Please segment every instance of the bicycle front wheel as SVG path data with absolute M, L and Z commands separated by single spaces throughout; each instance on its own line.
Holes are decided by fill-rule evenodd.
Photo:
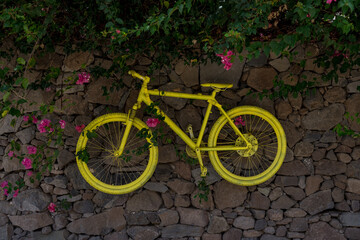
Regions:
M 242 106 L 230 110 L 227 114 L 239 129 L 247 141 L 251 143 L 252 148 L 243 150 L 209 151 L 209 156 L 215 170 L 226 180 L 234 184 L 246 186 L 250 186 L 259 184 L 269 179 L 278 171 L 281 166 L 286 154 L 286 139 L 284 131 L 278 120 L 269 112 L 260 108 L 252 106 Z M 208 143 L 209 147 L 224 146 L 224 145 L 233 146 L 246 146 L 244 139 L 236 134 L 225 116 L 221 116 L 215 123 L 210 132 Z
M 155 170 L 158 158 L 158 148 L 152 145 L 150 139 L 141 134 L 141 129 L 148 129 L 145 123 L 135 117 L 122 155 L 118 156 L 115 153 L 119 148 L 126 126 L 127 115 L 122 113 L 112 113 L 98 117 L 85 127 L 78 141 L 76 149 L 76 158 L 78 167 L 80 172 L 86 181 L 93 187 L 103 192 L 111 194 L 123 194 L 131 192 L 143 186 L 150 178 Z

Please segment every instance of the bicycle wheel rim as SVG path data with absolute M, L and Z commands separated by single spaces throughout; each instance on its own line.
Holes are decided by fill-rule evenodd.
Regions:
M 274 158 L 272 162 L 265 170 L 260 173 L 253 176 L 240 176 L 235 174 L 231 172 L 224 166 L 222 162 L 219 158 L 217 151 L 210 151 L 209 153 L 210 159 L 215 169 L 223 178 L 232 183 L 239 185 L 250 186 L 259 184 L 269 179 L 278 171 L 281 166 L 285 156 L 286 152 L 286 139 L 284 131 L 279 122 L 272 114 L 260 108 L 252 106 L 240 106 L 242 107 L 235 108 L 231 110 L 227 113 L 232 120 L 235 116 L 244 115 L 253 115 L 258 117 L 262 119 L 269 124 L 275 133 L 278 144 L 277 150 Z M 210 133 L 209 138 L 209 147 L 216 147 L 218 138 L 221 131 L 227 122 L 226 116 L 221 116 L 215 123 Z
M 139 188 L 145 184 L 149 179 L 152 175 L 156 167 L 158 155 L 158 150 L 156 146 L 151 146 L 148 150 L 149 154 L 147 163 L 146 167 L 140 176 L 135 179 L 135 180 L 123 185 L 113 185 L 105 183 L 94 176 L 89 168 L 88 164 L 76 157 L 78 167 L 81 174 L 88 183 L 93 187 L 103 192 L 111 194 L 123 194 L 131 192 Z M 125 122 L 127 118 L 127 114 L 117 113 L 107 114 L 100 117 L 91 122 L 89 125 L 84 128 L 83 132 L 79 138 L 76 151 L 77 153 L 82 150 L 86 147 L 89 140 L 85 133 L 91 131 L 102 125 L 113 122 Z M 134 119 L 132 128 L 140 129 L 148 127 L 143 122 L 138 119 Z M 150 143 L 150 138 L 145 140 Z

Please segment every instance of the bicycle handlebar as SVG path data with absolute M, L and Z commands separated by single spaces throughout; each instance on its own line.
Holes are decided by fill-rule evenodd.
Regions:
M 129 70 L 131 71 L 128 71 L 128 74 L 135 78 L 135 77 L 144 81 L 146 80 L 146 77 L 143 76 L 139 74 L 133 70 Z

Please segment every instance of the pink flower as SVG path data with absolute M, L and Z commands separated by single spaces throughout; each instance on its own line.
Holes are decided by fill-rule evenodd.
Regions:
M 119 34 L 120 34 L 121 31 L 118 29 L 116 29 L 116 33 Z
M 8 189 L 4 188 L 6 189 L 2 189 L 4 190 L 4 195 L 7 196 L 8 196 Z
M 115 38 L 115 36 L 110 36 L 112 37 L 110 38 L 114 40 Z
M 309 14 L 307 14 L 308 19 L 310 17 L 312 16 Z
M 235 122 L 234 122 L 236 126 L 240 125 L 245 126 L 245 122 L 240 115 L 239 117 L 235 119 Z
M 45 90 L 46 92 L 50 92 L 51 91 L 51 87 L 47 87 L 49 88 L 45 88 Z
M 19 193 L 19 189 L 18 189 L 14 191 L 13 197 L 17 197 L 18 193 Z
M 13 157 L 14 156 L 14 152 L 13 151 L 9 151 L 8 155 L 9 157 Z
M 327 4 L 331 4 L 332 2 L 332 1 L 336 2 L 336 0 L 327 0 L 326 2 Z
M 81 132 L 85 127 L 85 125 L 83 124 L 75 127 L 76 131 L 78 131 L 80 134 Z
M 54 213 L 56 209 L 56 205 L 54 203 L 50 203 L 48 207 L 49 212 L 53 213 L 53 211 Z
M 32 171 L 28 171 L 27 174 L 28 176 L 32 176 L 33 174 L 33 172 Z
M 24 158 L 22 162 L 21 162 L 25 167 L 27 169 L 31 169 L 32 167 L 32 163 L 31 159 L 27 158 Z
M 129 52 L 131 50 L 129 49 L 125 49 L 126 52 Z
M 229 70 L 232 66 L 231 60 L 231 56 L 235 54 L 233 52 L 229 50 L 230 51 L 228 51 L 226 56 L 223 54 L 217 54 L 215 55 L 221 57 L 221 61 L 224 65 L 224 69 Z
M 156 127 L 158 123 L 159 125 L 160 121 L 160 120 L 156 118 L 149 118 L 146 122 L 147 126 L 150 127 Z
M 90 74 L 85 72 L 81 72 L 83 73 L 78 74 L 79 79 L 78 80 L 76 83 L 78 85 L 83 85 L 84 83 L 88 83 L 90 79 Z
M 27 146 L 28 154 L 36 154 L 37 150 L 38 149 L 34 146 Z
M 0 185 L 1 188 L 3 188 L 7 186 L 8 186 L 8 181 L 3 181 Z
M 47 131 L 46 127 L 47 128 L 49 128 L 49 132 L 52 132 L 50 126 L 51 121 L 47 119 L 43 119 L 38 126 L 38 130 L 42 133 L 48 132 Z
M 34 116 L 32 116 L 33 123 L 35 123 L 35 125 L 38 121 L 38 119 Z
M 64 120 L 60 120 L 59 122 L 61 129 L 64 129 L 66 124 L 66 121 Z
M 25 115 L 27 116 L 23 116 L 23 121 L 27 122 L 29 120 L 29 116 Z

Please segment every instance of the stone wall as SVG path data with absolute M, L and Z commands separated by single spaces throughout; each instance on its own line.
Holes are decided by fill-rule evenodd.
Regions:
M 195 184 L 199 181 L 200 170 L 198 165 L 189 165 L 177 156 L 173 144 L 161 143 L 159 163 L 151 180 L 142 188 L 131 194 L 116 196 L 104 194 L 90 187 L 82 178 L 77 169 L 74 155 L 78 134 L 75 130 L 75 125 L 86 124 L 99 115 L 109 112 L 123 112 L 128 110 L 136 100 L 137 90 L 132 87 L 133 79 L 127 75 L 124 79 L 125 87 L 108 98 L 102 96 L 101 86 L 110 86 L 113 81 L 102 78 L 81 86 L 77 85 L 66 91 L 62 98 L 55 96 L 55 90 L 68 85 L 66 79 L 81 68 L 83 63 L 88 68 L 99 65 L 107 69 L 112 64 L 111 59 L 98 52 L 92 53 L 76 53 L 66 56 L 59 46 L 54 53 L 38 58 L 36 69 L 28 73 L 31 82 L 44 75 L 43 70 L 50 66 L 61 67 L 62 73 L 53 84 L 51 92 L 33 91 L 28 94 L 35 101 L 48 103 L 55 100 L 56 104 L 55 114 L 48 116 L 52 121 L 66 120 L 65 139 L 53 171 L 40 182 L 32 184 L 27 178 L 26 187 L 16 198 L 7 198 L 1 193 L 0 200 L 0 239 L 106 239 L 201 239 L 205 240 L 262 239 L 357 239 L 360 234 L 360 140 L 349 137 L 339 137 L 331 130 L 337 123 L 346 123 L 345 112 L 352 114 L 360 111 L 360 95 L 356 90 L 360 83 L 360 71 L 356 69 L 341 75 L 339 82 L 324 82 L 317 80 L 326 69 L 318 68 L 313 62 L 313 57 L 319 54 L 319 49 L 313 45 L 305 47 L 299 46 L 293 50 L 299 53 L 294 59 L 282 58 L 273 54 L 268 58 L 263 55 L 256 59 L 242 62 L 236 59 L 230 71 L 225 71 L 222 66 L 210 63 L 192 68 L 179 61 L 172 70 L 165 69 L 155 72 L 150 85 L 161 89 L 196 93 L 209 90 L 200 88 L 200 83 L 211 82 L 222 82 L 235 84 L 233 88 L 219 94 L 217 98 L 227 108 L 243 105 L 257 105 L 273 113 L 281 122 L 286 132 L 288 144 L 285 162 L 277 174 L 270 180 L 258 186 L 246 187 L 236 186 L 222 180 L 214 171 L 206 157 L 205 162 L 210 172 L 208 179 L 210 186 L 209 201 L 200 203 L 194 196 L 199 192 Z M 34 126 L 28 127 L 18 119 L 14 128 L 9 125 L 13 117 L 8 116 L 0 120 L 0 179 L 14 182 L 24 175 L 23 167 L 6 156 L 12 139 L 24 145 L 35 145 L 44 139 Z M 189 122 L 197 132 L 206 106 L 203 102 L 158 97 L 162 109 L 184 129 Z M 273 88 L 273 80 L 276 76 L 292 86 L 305 79 L 315 81 L 315 91 L 310 95 L 277 99 L 273 101 L 265 98 L 261 101 L 247 94 L 249 90 L 259 91 Z M 151 56 L 143 56 L 129 63 L 133 69 L 143 73 L 151 63 Z M 51 213 L 46 209 L 50 202 L 57 203 L 66 198 L 71 204 L 70 210 Z M 169 132 L 178 149 L 184 150 L 184 143 Z M 215 109 L 210 121 L 216 120 L 219 114 Z M 32 112 L 36 106 L 28 105 L 25 111 Z M 299 64 L 301 60 L 307 61 L 303 68 Z M 360 130 L 359 125 L 353 124 L 353 129 Z

